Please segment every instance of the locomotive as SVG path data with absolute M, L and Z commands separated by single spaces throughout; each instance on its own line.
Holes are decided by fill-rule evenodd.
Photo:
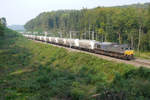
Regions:
M 87 40 L 73 39 L 67 38 L 51 37 L 42 36 L 28 35 L 23 35 L 26 37 L 30 39 L 32 39 L 45 42 L 49 43 L 63 46 L 68 47 L 69 47 L 73 48 L 87 51 L 99 54 L 110 56 L 122 59 L 130 60 L 134 59 L 134 51 L 129 45 L 125 44 L 120 44 L 109 42 L 100 42 L 93 40 Z

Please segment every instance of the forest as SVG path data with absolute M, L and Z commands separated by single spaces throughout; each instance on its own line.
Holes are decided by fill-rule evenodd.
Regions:
M 103 41 L 112 42 L 116 42 L 120 44 L 128 44 L 136 50 L 139 51 L 150 51 L 150 8 L 149 3 L 145 4 L 141 4 L 124 6 L 110 7 L 99 7 L 91 9 L 84 8 L 80 10 L 63 10 L 47 12 L 44 12 L 38 15 L 36 18 L 32 19 L 25 24 L 25 28 L 29 31 L 35 31 L 41 33 L 46 31 L 46 32 L 57 35 L 55 36 L 69 37 L 70 32 L 74 33 L 73 34 L 72 38 L 87 39 L 94 39 L 103 42 Z

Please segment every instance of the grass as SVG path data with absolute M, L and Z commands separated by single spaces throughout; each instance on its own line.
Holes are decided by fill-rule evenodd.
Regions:
M 148 59 L 150 60 L 150 52 L 135 52 L 135 56 L 139 58 Z
M 121 86 L 114 83 L 121 81 L 117 79 L 119 74 L 120 79 L 127 81 L 127 79 L 123 77 L 131 72 L 136 72 L 138 69 L 133 66 L 125 64 L 120 64 L 101 59 L 91 55 L 83 53 L 70 52 L 62 48 L 55 47 L 53 46 L 40 43 L 36 43 L 30 40 L 28 40 L 14 32 L 10 30 L 6 30 L 5 37 L 0 37 L 0 92 L 1 90 L 0 97 L 1 100 L 88 100 L 92 100 L 90 97 L 94 94 L 98 93 L 102 93 L 104 89 L 100 88 L 105 86 L 105 84 L 110 84 L 106 87 L 110 89 L 114 86 L 114 87 Z M 137 74 L 134 75 L 136 76 L 134 79 L 137 80 Z M 128 78 L 131 80 L 134 80 L 132 79 Z M 146 81 L 147 79 L 143 80 Z M 135 86 L 130 86 L 133 87 Z

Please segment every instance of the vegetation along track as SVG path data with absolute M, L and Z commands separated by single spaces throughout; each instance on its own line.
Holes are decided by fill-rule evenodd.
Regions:
M 59 45 L 52 44 L 45 42 L 40 42 L 42 41 L 33 40 L 37 42 L 45 43 L 55 46 L 67 49 L 69 51 L 73 51 L 87 53 L 98 57 L 101 58 L 111 61 L 117 62 L 120 63 L 124 63 L 133 65 L 137 67 L 143 66 L 144 67 L 150 68 L 150 60 L 135 58 L 134 60 L 130 60 L 129 62 L 129 60 L 125 60 L 112 57 L 98 54 L 93 53 L 85 51 L 84 51 L 77 49 L 70 48 L 61 46 Z

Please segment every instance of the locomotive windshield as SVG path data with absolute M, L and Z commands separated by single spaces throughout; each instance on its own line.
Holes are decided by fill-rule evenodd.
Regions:
M 130 47 L 126 48 L 122 48 L 125 50 L 134 50 Z

